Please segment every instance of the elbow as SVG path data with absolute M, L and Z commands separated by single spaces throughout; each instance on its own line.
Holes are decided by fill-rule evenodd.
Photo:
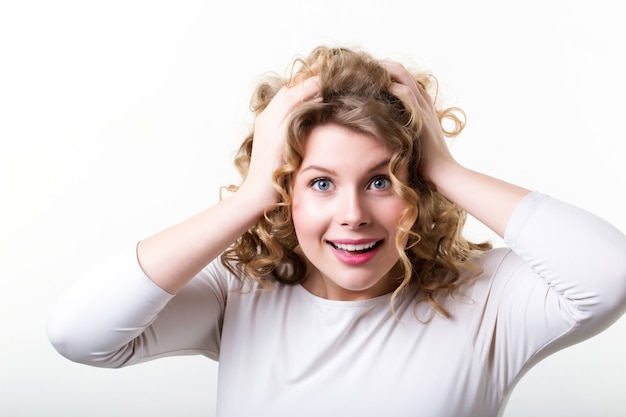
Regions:
M 79 330 L 75 329 L 65 321 L 57 317 L 53 316 L 48 320 L 47 327 L 47 333 L 48 339 L 54 349 L 63 357 L 73 362 L 89 365 L 92 365 L 92 360 L 85 342 L 81 336 Z
M 626 311 L 626 257 L 622 258 L 616 259 L 611 263 L 611 268 L 608 269 L 602 279 L 597 281 L 602 282 L 601 289 L 596 297 L 591 297 L 589 310 L 596 312 L 591 316 L 596 315 L 603 323 L 602 329 L 608 327 L 621 318 Z
M 609 244 L 605 246 L 604 250 L 599 250 L 593 258 L 594 262 L 591 263 L 590 267 L 596 269 L 596 279 L 592 280 L 593 284 L 599 290 L 598 305 L 602 306 L 602 310 L 606 312 L 610 321 L 614 321 L 621 317 L 626 311 L 626 237 L 619 232 L 615 230 Z M 591 269 L 587 272 L 593 276 L 593 269 Z
M 48 321 L 47 326 L 47 333 L 48 339 L 54 349 L 63 357 L 77 363 L 86 363 L 87 354 L 81 347 L 82 345 L 74 333 L 61 321 L 55 317 L 51 317 Z
M 98 349 L 93 342 L 95 338 L 82 328 L 79 322 L 73 322 L 57 315 L 52 315 L 48 320 L 46 329 L 48 339 L 53 348 L 63 357 L 73 362 L 86 365 L 103 368 L 118 368 L 124 365 L 125 361 L 119 351 L 117 352 L 111 352 L 104 349 Z
M 615 306 L 619 316 L 620 316 L 626 312 L 626 255 L 620 261 L 620 266 L 616 273 L 616 283 L 615 288 L 613 292 L 615 296 Z
M 614 309 L 622 314 L 626 308 L 626 240 L 621 246 L 616 245 L 615 252 L 611 253 L 610 258 L 605 259 L 604 263 L 606 270 L 606 285 L 604 289 L 604 301 L 610 305 Z

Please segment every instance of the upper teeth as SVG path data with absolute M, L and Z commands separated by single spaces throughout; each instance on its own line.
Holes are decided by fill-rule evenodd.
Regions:
M 370 242 L 372 243 L 360 244 L 352 244 L 334 243 L 334 244 L 338 249 L 348 251 L 357 251 L 369 249 L 373 247 L 376 243 L 377 242 Z

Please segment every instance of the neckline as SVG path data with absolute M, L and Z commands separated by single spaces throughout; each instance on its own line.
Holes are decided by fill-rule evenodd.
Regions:
M 372 305 L 388 304 L 392 296 L 393 292 L 390 292 L 382 295 L 367 299 L 357 300 L 332 300 L 315 295 L 308 290 L 302 285 L 302 284 L 298 284 L 295 286 L 297 292 L 307 299 L 312 301 L 317 304 L 324 305 L 328 307 L 343 308 L 360 308 L 374 306 Z

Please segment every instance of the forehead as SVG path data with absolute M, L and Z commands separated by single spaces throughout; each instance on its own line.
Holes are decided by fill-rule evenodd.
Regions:
M 319 162 L 325 162 L 329 163 L 345 161 L 356 158 L 364 164 L 368 162 L 378 162 L 382 160 L 389 160 L 392 151 L 379 139 L 369 134 L 361 132 L 336 124 L 326 124 L 314 127 L 305 140 L 303 151 L 303 164 L 308 160 L 314 159 Z

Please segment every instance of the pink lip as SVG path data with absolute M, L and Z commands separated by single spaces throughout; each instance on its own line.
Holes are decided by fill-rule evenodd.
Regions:
M 355 266 L 363 265 L 373 259 L 377 253 L 380 246 L 376 246 L 370 250 L 364 253 L 351 253 L 335 248 L 332 244 L 328 243 L 331 250 L 340 262 L 348 265 Z M 357 240 L 343 239 L 339 240 L 328 241 L 328 242 L 344 244 L 365 244 L 373 242 L 377 242 L 380 240 L 374 239 L 361 239 Z
M 326 240 L 329 242 L 341 244 L 353 244 L 355 245 L 360 244 L 365 244 L 379 241 L 380 239 L 340 239 L 336 240 Z

